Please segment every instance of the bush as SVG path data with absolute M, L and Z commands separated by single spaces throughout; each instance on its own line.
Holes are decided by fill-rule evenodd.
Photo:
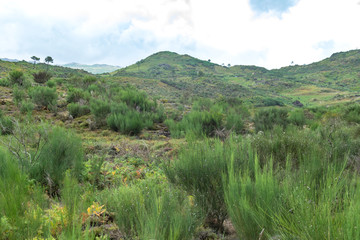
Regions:
M 107 209 L 115 214 L 115 220 L 121 232 L 126 234 L 126 239 L 131 239 L 135 238 L 144 239 L 175 240 L 192 239 L 192 235 L 198 224 L 198 217 L 194 208 L 186 195 L 182 192 L 167 186 L 163 183 L 158 183 L 148 180 L 137 185 L 123 186 L 117 189 L 109 189 L 102 192 L 99 197 L 99 201 L 107 206 Z
M 34 104 L 30 102 L 26 101 L 22 101 L 20 105 L 20 112 L 23 114 L 27 113 L 31 113 L 34 109 Z
M 66 99 L 68 103 L 74 103 L 78 102 L 82 99 L 85 100 L 89 100 L 90 96 L 89 93 L 86 92 L 81 89 L 77 88 L 70 88 L 69 91 L 68 95 Z
M 97 80 L 97 78 L 93 76 L 86 76 L 82 81 L 83 86 L 84 88 L 88 88 L 90 85 L 94 84 Z
M 214 143 L 207 139 L 203 142 L 191 142 L 180 150 L 178 157 L 165 168 L 165 174 L 170 182 L 182 188 L 194 197 L 196 203 L 202 210 L 207 218 L 207 224 L 221 232 L 223 229 L 223 222 L 227 217 L 227 212 L 224 199 L 224 191 L 222 183 L 222 175 L 225 174 L 229 166 L 232 155 L 234 156 L 235 167 L 240 167 L 243 161 L 239 152 L 247 148 L 243 146 L 236 146 L 232 139 L 231 139 L 223 144 L 220 140 L 214 140 Z
M 5 135 L 10 134 L 12 133 L 13 129 L 14 128 L 13 123 L 10 117 L 4 116 L 4 115 L 0 109 L 0 131 L 1 135 Z
M 47 87 L 38 86 L 31 89 L 30 90 L 29 94 L 35 104 L 37 104 L 37 105 L 49 108 L 53 106 L 56 106 L 57 99 L 58 97 L 55 89 Z
M 147 125 L 152 125 L 152 121 L 150 120 L 146 120 L 142 117 L 140 113 L 132 110 L 133 111 L 129 111 L 124 114 L 111 114 L 107 119 L 107 123 L 110 128 L 115 131 L 118 131 L 125 134 L 136 135 L 140 133 L 143 128 Z
M 288 111 L 284 109 L 276 108 L 266 108 L 268 109 L 263 109 L 256 113 L 254 121 L 256 131 L 262 131 L 271 130 L 276 125 L 282 126 L 284 128 L 287 126 L 288 122 Z
M 19 87 L 14 87 L 13 90 L 13 100 L 16 105 L 18 105 L 22 102 L 26 95 L 24 90 L 17 88 Z
M 289 117 L 288 118 L 289 122 L 293 124 L 301 127 L 306 124 L 306 120 L 304 112 L 304 110 L 300 109 L 295 109 L 289 113 Z
M 46 83 L 52 76 L 49 72 L 45 71 L 40 71 L 36 73 L 34 73 L 32 74 L 35 82 L 38 83 Z
M 77 103 L 71 103 L 69 104 L 68 104 L 67 108 L 71 116 L 75 117 L 74 118 L 82 116 L 90 113 L 90 111 L 89 107 L 85 105 L 81 105 Z
M 9 73 L 9 77 L 8 77 L 11 84 L 16 84 L 20 86 L 23 86 L 25 81 L 25 77 L 23 72 L 18 70 L 14 70 Z
M 51 88 L 55 87 L 57 83 L 56 84 L 55 80 L 51 80 L 47 81 L 46 85 Z
M 33 185 L 31 186 L 25 174 L 20 171 L 19 167 L 12 157 L 0 148 L 0 239 L 31 239 L 36 236 L 41 226 L 41 217 L 42 211 L 40 207 L 46 202 L 41 191 L 37 186 Z
M 111 110 L 110 103 L 107 102 L 102 100 L 96 99 L 90 101 L 90 109 L 92 114 L 94 115 L 96 123 L 101 126 L 101 125 L 105 125 L 107 116 L 110 114 Z
M 72 132 L 60 127 L 55 127 L 49 134 L 48 138 L 40 153 L 37 164 L 33 165 L 30 171 L 30 176 L 45 185 L 49 187 L 50 194 L 56 193 L 65 176 L 65 172 L 71 168 L 73 176 L 80 180 L 82 176 L 81 172 L 83 168 L 83 163 L 84 155 L 82 147 L 81 139 Z

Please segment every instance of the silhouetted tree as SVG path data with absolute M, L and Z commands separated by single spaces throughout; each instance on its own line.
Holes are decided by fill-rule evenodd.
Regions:
M 45 61 L 47 64 L 52 63 L 53 63 L 53 58 L 49 56 L 48 55 L 45 59 Z
M 35 69 L 36 62 L 41 60 L 39 59 L 41 58 L 35 57 L 37 56 L 32 56 L 31 58 L 34 62 L 34 67 Z

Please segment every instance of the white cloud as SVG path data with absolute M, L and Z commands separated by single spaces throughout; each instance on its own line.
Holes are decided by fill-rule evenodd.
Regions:
M 0 0 L 0 57 L 27 58 L 33 55 L 52 55 L 56 62 L 80 61 L 85 63 L 104 62 L 121 65 L 128 65 L 156 51 L 167 50 L 190 54 L 203 59 L 209 58 L 218 63 L 245 64 L 253 64 L 271 68 L 289 65 L 292 60 L 298 64 L 310 63 L 326 57 L 332 52 L 349 50 L 360 47 L 360 34 L 357 30 L 357 26 L 360 21 L 360 6 L 357 0 L 301 0 L 279 17 L 279 13 L 269 13 L 259 14 L 252 11 L 248 1 L 232 0 L 154 0 L 150 1 L 138 0 L 55 0 Z

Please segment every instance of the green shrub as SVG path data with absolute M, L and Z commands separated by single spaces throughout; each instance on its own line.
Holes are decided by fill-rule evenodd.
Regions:
M 306 124 L 306 120 L 304 112 L 304 110 L 300 109 L 296 109 L 290 112 L 288 118 L 289 122 L 293 124 L 301 127 Z
M 13 100 L 16 105 L 18 105 L 22 102 L 26 95 L 24 90 L 17 88 L 19 87 L 14 87 L 13 90 Z
M 140 133 L 143 128 L 147 125 L 152 125 L 152 122 L 147 122 L 152 120 L 150 120 L 144 119 L 139 112 L 135 111 L 129 111 L 124 114 L 111 114 L 107 119 L 107 123 L 110 128 L 115 131 L 118 131 L 125 134 L 136 135 Z
M 192 239 L 192 235 L 198 224 L 198 217 L 194 208 L 191 204 L 188 197 L 182 192 L 167 186 L 162 183 L 157 183 L 148 180 L 137 185 L 125 186 L 115 189 L 109 189 L 102 192 L 99 197 L 99 201 L 107 206 L 107 209 L 115 214 L 115 220 L 121 232 L 126 234 L 126 238 L 131 239 L 135 237 L 142 239 L 177 240 L 188 239 Z
M 0 86 L 7 87 L 11 86 L 10 85 L 10 83 L 8 79 L 4 78 L 0 78 Z
M 344 116 L 345 120 L 349 122 L 360 123 L 360 105 L 358 104 L 354 104 L 349 106 L 345 109 L 345 111 Z
M 286 109 L 276 108 L 268 108 L 266 109 L 262 109 L 256 113 L 254 120 L 256 131 L 263 131 L 270 130 L 276 125 L 282 126 L 284 128 L 287 126 L 288 122 L 288 113 Z
M 97 78 L 93 76 L 86 76 L 82 81 L 83 86 L 84 88 L 88 88 L 90 85 L 94 84 L 97 80 Z
M 10 117 L 5 116 L 1 110 L 0 111 L 0 131 L 1 135 L 5 135 L 10 134 L 12 133 L 13 129 L 14 128 L 13 123 Z
M 34 73 L 32 74 L 35 82 L 38 83 L 46 83 L 52 76 L 49 72 L 45 71 L 40 71 L 36 73 Z
M 86 92 L 81 89 L 77 88 L 70 88 L 69 91 L 68 95 L 66 99 L 68 103 L 74 103 L 78 102 L 82 99 L 87 101 L 88 99 L 89 101 L 90 97 L 89 93 Z
M 47 81 L 46 85 L 51 88 L 54 88 L 56 85 L 57 84 L 55 80 L 51 80 Z
M 41 207 L 45 204 L 45 200 L 41 191 L 37 186 L 30 184 L 25 174 L 21 173 L 17 164 L 11 156 L 1 149 L 0 150 L 0 239 L 31 239 L 36 236 L 41 227 L 41 219 L 42 211 Z
M 194 197 L 196 203 L 202 210 L 207 219 L 206 220 L 207 224 L 219 231 L 223 231 L 223 222 L 227 217 L 227 212 L 224 200 L 224 191 L 222 183 L 222 175 L 227 172 L 232 154 L 234 154 L 235 167 L 240 167 L 243 161 L 240 157 L 239 151 L 247 151 L 245 147 L 240 145 L 236 146 L 232 139 L 224 143 L 219 140 L 212 142 L 209 139 L 202 142 L 191 142 L 180 150 L 178 157 L 165 168 L 165 174 L 170 182 L 182 188 Z
M 226 117 L 226 123 L 225 125 L 226 129 L 234 131 L 235 133 L 239 133 L 243 132 L 244 128 L 244 122 L 242 116 L 238 114 L 234 113 L 229 113 Z
M 96 123 L 101 126 L 101 125 L 105 125 L 107 116 L 110 114 L 111 110 L 110 103 L 107 103 L 109 102 L 98 99 L 94 99 L 90 101 L 90 109 L 92 114 L 94 115 Z
M 18 70 L 14 70 L 9 73 L 9 77 L 8 78 L 11 84 L 16 84 L 20 86 L 23 86 L 25 82 L 25 77 L 23 72 Z
M 57 99 L 58 97 L 55 89 L 47 87 L 37 86 L 39 87 L 34 87 L 31 89 L 30 90 L 29 94 L 34 103 L 40 106 L 51 108 L 52 106 L 56 106 Z
M 80 138 L 70 131 L 60 127 L 55 127 L 49 134 L 48 138 L 40 153 L 37 164 L 34 164 L 30 170 L 30 176 L 43 184 L 48 186 L 51 195 L 52 194 L 56 193 L 64 177 L 67 170 L 71 168 L 73 176 L 80 180 L 82 176 L 81 172 L 83 168 L 83 163 L 84 155 Z
M 22 101 L 20 105 L 20 112 L 23 114 L 27 113 L 31 113 L 34 109 L 34 104 L 31 102 L 26 101 Z
M 75 117 L 74 118 L 82 116 L 90 113 L 90 111 L 89 107 L 85 105 L 81 105 L 77 103 L 69 103 L 67 107 L 68 110 L 71 116 Z

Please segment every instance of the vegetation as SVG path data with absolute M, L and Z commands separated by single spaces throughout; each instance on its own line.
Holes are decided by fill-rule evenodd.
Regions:
M 360 239 L 359 197 L 360 143 L 360 111 L 356 81 L 358 77 L 359 50 L 336 54 L 318 63 L 272 70 L 251 66 L 221 66 L 184 55 L 167 52 L 155 54 L 133 65 L 109 74 L 94 75 L 81 71 L 42 63 L 14 62 L 0 62 L 0 239 L 264 239 Z M 37 81 L 34 77 L 43 72 L 52 79 Z

